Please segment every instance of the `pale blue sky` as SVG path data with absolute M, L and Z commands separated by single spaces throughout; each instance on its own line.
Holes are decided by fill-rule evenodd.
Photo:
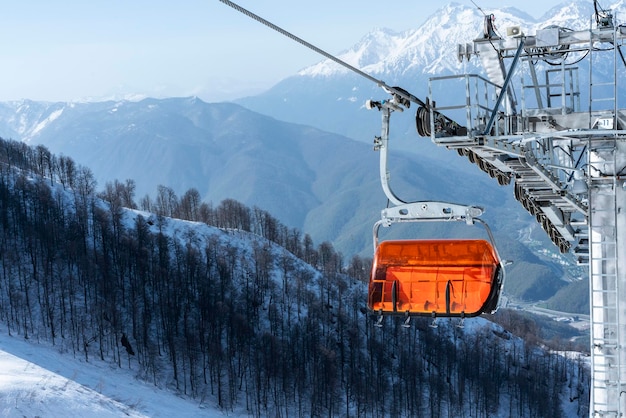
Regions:
M 41 0 L 5 1 L 0 14 L 0 81 L 0 101 L 26 99 L 53 101 L 98 100 L 135 94 L 156 97 L 189 96 L 194 94 L 207 101 L 218 101 L 260 91 L 322 59 L 319 55 L 216 0 L 183 0 L 178 2 L 161 0 L 66 0 L 59 2 Z M 412 0 L 393 0 L 386 2 L 367 0 L 300 1 L 286 0 L 235 0 L 236 3 L 332 54 L 350 47 L 374 27 L 386 27 L 400 31 L 419 27 L 427 18 L 448 2 Z M 529 0 L 519 1 L 473 0 L 483 8 L 514 6 L 536 18 L 563 0 Z M 455 1 L 473 7 L 471 0 Z

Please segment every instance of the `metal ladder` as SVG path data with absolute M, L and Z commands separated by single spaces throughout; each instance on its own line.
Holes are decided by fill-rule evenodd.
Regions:
M 621 313 L 623 300 L 622 293 L 625 289 L 619 274 L 617 218 L 618 214 L 617 189 L 617 176 L 613 175 L 615 171 L 615 140 L 605 139 L 600 147 L 593 148 L 590 153 L 599 156 L 596 160 L 590 156 L 590 165 L 597 166 L 604 175 L 592 176 L 589 181 L 590 202 L 589 223 L 589 241 L 590 315 L 592 362 L 591 416 L 616 417 L 625 415 L 624 403 L 619 400 L 625 384 L 624 377 L 626 370 L 626 360 L 624 339 L 626 335 L 625 324 Z
M 624 191 L 619 178 L 623 160 L 615 160 L 624 150 L 624 138 L 618 138 L 614 134 L 589 141 L 589 259 L 591 348 L 592 370 L 590 416 L 615 417 L 626 415 L 626 326 L 625 303 L 626 281 L 620 269 L 624 269 L 623 250 L 618 245 L 618 236 L 624 234 L 621 210 L 623 205 Z M 617 90 L 618 85 L 617 66 L 622 63 L 618 56 L 621 41 L 617 37 L 617 28 L 613 30 L 613 39 L 612 70 L 609 80 L 595 80 L 593 67 L 600 64 L 600 57 L 593 46 L 594 31 L 591 30 L 592 47 L 590 51 L 589 70 L 589 100 L 590 128 L 614 130 L 618 128 L 617 111 L 618 107 Z M 602 56 L 606 63 L 607 55 Z

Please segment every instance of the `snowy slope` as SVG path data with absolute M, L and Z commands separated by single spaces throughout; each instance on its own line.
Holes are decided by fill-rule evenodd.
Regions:
M 198 416 L 215 417 L 224 416 L 221 412 L 202 404 L 200 400 L 184 399 L 169 391 L 161 389 L 136 379 L 132 369 L 119 369 L 114 365 L 91 358 L 87 364 L 84 359 L 72 357 L 70 353 L 61 353 L 54 347 L 48 346 L 44 343 L 36 344 L 31 343 L 18 336 L 10 336 L 3 329 L 0 333 L 0 417 L 91 417 L 95 418 L 114 417 L 187 417 Z
M 149 417 L 247 417 L 246 412 L 223 412 L 197 399 L 185 398 L 137 379 L 132 369 L 121 369 L 112 364 L 93 359 L 86 362 L 80 358 L 73 358 L 70 353 L 62 353 L 56 348 L 41 342 L 37 344 L 26 341 L 18 336 L 9 336 L 4 329 L 0 334 L 0 417 L 86 417 L 95 418 L 128 417 L 134 418 Z M 465 331 L 470 334 L 502 332 L 499 328 L 482 318 L 475 318 L 465 321 Z M 562 405 L 564 417 L 576 417 L 580 414 L 576 402 L 563 393 Z M 506 416 L 508 403 L 504 400 L 497 416 Z M 581 355 L 577 353 L 562 353 L 573 360 Z M 514 338 L 509 341 L 510 346 L 521 344 L 518 339 Z

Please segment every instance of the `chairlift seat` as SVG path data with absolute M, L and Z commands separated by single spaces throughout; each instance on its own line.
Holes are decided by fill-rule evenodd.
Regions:
M 459 240 L 390 240 L 379 243 L 376 249 L 369 283 L 368 300 L 368 308 L 378 313 L 416 316 L 459 317 L 470 317 L 479 315 L 484 312 L 491 313 L 496 310 L 501 284 L 501 264 L 496 252 L 490 242 L 480 239 L 463 239 Z

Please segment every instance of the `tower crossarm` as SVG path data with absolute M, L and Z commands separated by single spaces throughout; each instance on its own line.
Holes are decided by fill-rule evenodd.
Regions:
M 488 37 L 475 39 L 473 43 L 473 54 L 480 55 L 488 51 L 498 50 L 502 58 L 512 58 L 519 46 L 520 40 L 524 39 L 524 50 L 522 57 L 537 55 L 539 48 L 549 48 L 549 52 L 559 52 L 567 49 L 571 52 L 586 51 L 595 44 L 612 43 L 616 40 L 620 41 L 626 39 L 626 27 L 622 26 L 615 28 L 611 26 L 581 30 L 571 30 L 559 27 L 550 27 L 537 30 L 536 35 L 525 35 L 521 33 L 517 36 L 505 38 L 501 37 Z

